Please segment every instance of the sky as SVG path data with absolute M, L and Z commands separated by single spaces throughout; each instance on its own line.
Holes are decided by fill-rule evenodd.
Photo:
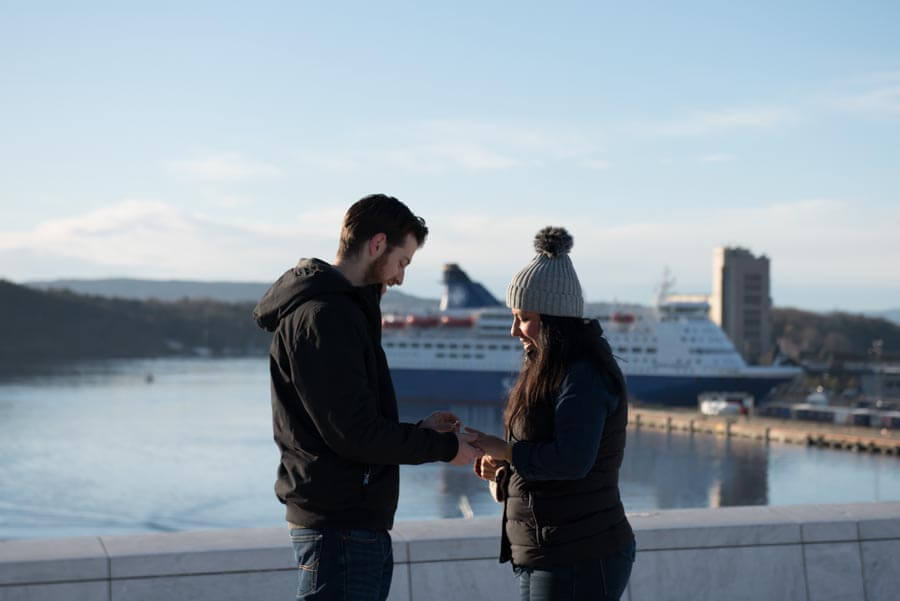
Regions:
M 38 279 L 120 277 L 270 282 L 302 257 L 334 258 L 342 214 L 353 201 L 374 191 L 397 196 L 426 220 L 431 234 L 407 271 L 403 292 L 439 297 L 441 266 L 454 261 L 500 297 L 511 276 L 531 259 L 533 234 L 544 225 L 566 226 L 575 238 L 572 257 L 588 301 L 651 302 L 665 267 L 674 275 L 678 293 L 710 292 L 713 248 L 738 245 L 771 258 L 772 296 L 775 306 L 862 311 L 900 307 L 900 2 L 534 2 L 380 3 L 226 2 L 0 2 L 0 278 L 21 282 Z

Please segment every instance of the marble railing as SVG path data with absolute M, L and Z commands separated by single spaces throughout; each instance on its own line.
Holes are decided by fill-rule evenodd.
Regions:
M 638 556 L 625 599 L 632 601 L 692 600 L 889 601 L 900 599 L 900 502 L 858 504 L 673 510 L 628 514 L 637 535 Z M 109 601 L 118 600 L 138 601 L 294 599 L 296 583 L 295 567 L 286 529 L 250 529 L 122 536 L 0 541 L 0 601 L 25 600 Z M 395 565 L 391 601 L 457 600 L 467 601 L 517 599 L 517 587 L 510 566 L 497 563 L 499 519 L 493 518 L 400 522 L 392 532 Z

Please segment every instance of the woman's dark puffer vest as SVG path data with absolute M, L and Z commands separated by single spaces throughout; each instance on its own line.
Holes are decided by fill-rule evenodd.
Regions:
M 592 469 L 584 478 L 576 480 L 526 481 L 513 468 L 506 484 L 506 498 L 504 506 L 500 562 L 512 560 L 514 565 L 535 568 L 546 568 L 591 559 L 602 559 L 626 548 L 633 539 L 633 533 L 625 515 L 618 487 L 618 476 L 624 453 L 627 421 L 627 402 L 620 401 L 615 411 L 607 416 L 598 453 Z M 547 424 L 546 431 L 534 436 L 534 440 L 550 440 L 553 436 L 552 412 L 543 423 Z M 514 432 L 518 440 L 524 439 Z

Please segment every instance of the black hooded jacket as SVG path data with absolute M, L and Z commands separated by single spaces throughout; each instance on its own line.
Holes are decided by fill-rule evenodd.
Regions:
M 454 433 L 438 433 L 398 421 L 397 403 L 381 341 L 380 286 L 355 287 L 329 264 L 317 259 L 303 259 L 271 286 L 252 313 L 260 327 L 274 332 L 270 353 L 274 439 L 282 455 L 274 491 L 286 508 L 287 521 L 311 528 L 391 529 L 399 495 L 399 464 L 417 464 L 439 460 L 451 461 L 459 447 Z

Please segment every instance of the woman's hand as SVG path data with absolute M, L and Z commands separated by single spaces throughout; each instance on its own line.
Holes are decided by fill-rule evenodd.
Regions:
M 489 455 L 496 460 L 511 462 L 512 456 L 512 444 L 507 442 L 500 438 L 479 431 L 468 427 L 465 427 L 466 432 L 475 435 L 475 439 L 470 443 L 474 446 L 484 451 L 485 455 Z
M 485 455 L 476 459 L 473 465 L 475 474 L 480 478 L 489 481 L 494 481 L 498 469 L 506 463 L 489 455 Z
M 419 425 L 419 427 L 430 429 L 440 432 L 460 432 L 461 420 L 454 414 L 448 411 L 436 411 L 424 419 Z

